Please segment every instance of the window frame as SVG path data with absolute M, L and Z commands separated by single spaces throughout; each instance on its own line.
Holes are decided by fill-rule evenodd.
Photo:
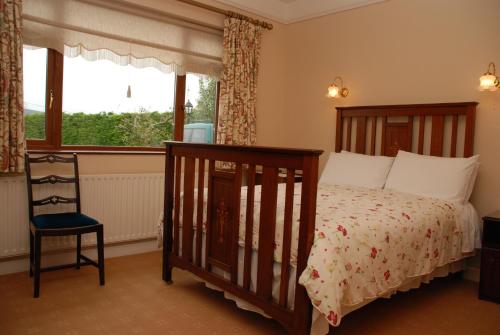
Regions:
M 27 147 L 29 152 L 39 152 L 39 153 L 56 151 L 61 152 L 76 152 L 84 154 L 102 153 L 131 154 L 137 154 L 144 153 L 148 154 L 163 153 L 164 147 L 125 146 L 72 145 L 62 145 L 62 109 L 63 87 L 64 65 L 64 56 L 56 50 L 47 48 L 47 63 L 45 117 L 45 139 L 26 139 Z M 183 141 L 184 119 L 185 121 L 184 105 L 186 93 L 186 75 L 176 75 L 174 89 L 174 128 L 172 141 Z M 219 103 L 220 83 L 218 80 L 216 86 L 215 109 L 214 140 L 216 137 L 216 126 L 218 119 Z
M 57 130 L 57 123 L 61 121 L 57 119 L 57 113 L 53 112 L 57 108 L 59 97 L 61 96 L 62 86 L 62 80 L 59 85 L 56 85 L 56 77 L 63 73 L 62 72 L 61 63 L 59 59 L 60 54 L 51 49 L 47 49 L 46 80 L 45 105 L 45 139 L 27 139 L 27 143 L 28 149 L 33 148 L 45 150 L 50 149 L 55 149 L 54 143 L 56 143 L 59 136 L 59 143 L 60 141 L 60 131 L 58 135 Z M 60 104 L 62 107 L 62 100 Z

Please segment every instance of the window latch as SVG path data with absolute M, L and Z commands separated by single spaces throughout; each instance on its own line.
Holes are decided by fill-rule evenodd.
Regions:
M 52 110 L 54 97 L 54 93 L 53 90 L 50 90 L 50 96 L 49 105 L 49 109 Z

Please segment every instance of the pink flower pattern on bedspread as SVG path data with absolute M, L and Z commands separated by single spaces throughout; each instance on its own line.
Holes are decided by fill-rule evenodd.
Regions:
M 452 204 L 442 200 L 422 197 L 385 190 L 375 190 L 355 187 L 319 185 L 318 193 L 315 240 L 309 256 L 307 268 L 301 275 L 299 282 L 305 286 L 314 306 L 324 315 L 330 324 L 337 326 L 342 318 L 342 306 L 351 306 L 389 293 L 409 278 L 430 273 L 436 268 L 462 258 L 461 248 L 462 234 L 457 223 L 457 211 Z

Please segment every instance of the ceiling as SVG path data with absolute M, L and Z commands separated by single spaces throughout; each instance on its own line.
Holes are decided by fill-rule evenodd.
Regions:
M 249 12 L 278 22 L 287 24 L 305 20 L 333 13 L 347 10 L 385 1 L 388 0 L 215 0 L 218 2 L 236 7 Z

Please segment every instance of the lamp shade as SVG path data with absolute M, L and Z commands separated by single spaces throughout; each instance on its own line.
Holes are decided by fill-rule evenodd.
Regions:
M 343 80 L 340 76 L 336 76 L 333 81 L 328 88 L 328 91 L 326 97 L 331 98 L 338 98 L 342 97 L 345 98 L 349 94 L 349 90 L 345 87 L 344 88 Z
M 496 91 L 498 88 L 498 80 L 496 76 L 489 73 L 487 73 L 482 76 L 481 76 L 479 80 L 480 80 L 479 90 L 484 91 Z
M 327 96 L 331 98 L 337 98 L 339 95 L 339 87 L 334 84 L 333 84 L 328 87 L 328 91 Z

